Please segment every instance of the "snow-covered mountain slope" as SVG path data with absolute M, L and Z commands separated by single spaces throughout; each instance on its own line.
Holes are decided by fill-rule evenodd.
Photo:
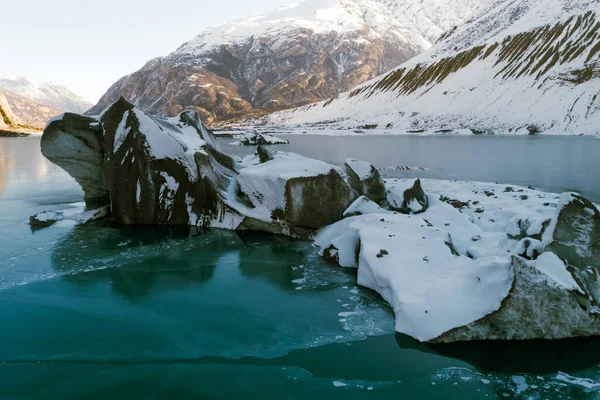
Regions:
M 429 50 L 381 77 L 365 83 L 353 90 L 321 103 L 273 114 L 265 118 L 267 123 L 303 124 L 329 121 L 340 127 L 354 127 L 366 125 L 410 131 L 471 129 L 474 133 L 497 132 L 600 134 L 600 2 L 596 0 L 497 0 L 486 13 L 455 30 Z
M 97 113 L 122 96 L 150 112 L 165 115 L 175 115 L 185 109 L 194 109 L 208 121 L 228 119 L 313 103 L 352 88 L 385 72 L 425 50 L 447 29 L 462 22 L 475 13 L 480 5 L 488 5 L 490 0 L 324 0 L 308 0 L 301 3 L 288 5 L 264 15 L 207 29 L 168 56 L 151 60 L 140 70 L 123 78 L 112 86 L 90 113 Z
M 17 132 L 30 132 L 39 131 L 43 129 L 49 119 L 63 113 L 60 110 L 36 103 L 24 97 L 7 90 L 0 88 L 0 130 L 7 130 Z
M 35 102 L 49 107 L 65 111 L 80 113 L 84 112 L 93 106 L 91 103 L 62 86 L 56 85 L 49 82 L 42 82 L 24 77 L 13 77 L 0 75 L 0 87 L 10 91 Z
M 390 0 L 379 0 L 385 4 L 395 17 L 402 25 L 410 27 L 411 31 L 422 37 L 430 43 L 433 44 L 445 33 L 462 24 L 471 18 L 485 11 L 492 2 L 492 0 L 456 0 L 452 1 L 442 0 L 410 0 L 406 1 Z

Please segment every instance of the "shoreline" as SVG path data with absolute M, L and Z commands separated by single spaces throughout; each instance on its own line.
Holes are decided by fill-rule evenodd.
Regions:
M 249 127 L 244 127 L 228 129 L 217 129 L 213 131 L 214 135 L 218 138 L 230 138 L 250 131 L 258 133 L 292 136 L 335 136 L 339 137 L 358 136 L 406 136 L 429 137 L 468 137 L 470 136 L 483 137 L 583 137 L 600 138 L 600 135 L 568 133 L 542 133 L 533 134 L 517 132 L 509 133 L 484 133 L 478 134 L 474 133 L 468 129 L 442 130 L 396 131 L 373 129 L 357 129 L 353 128 L 341 129 L 330 128 L 316 129 L 298 127 L 290 128 L 276 127 L 260 128 L 247 126 Z
M 0 137 L 27 137 L 33 135 L 30 133 L 20 132 L 8 131 L 4 130 L 0 130 Z

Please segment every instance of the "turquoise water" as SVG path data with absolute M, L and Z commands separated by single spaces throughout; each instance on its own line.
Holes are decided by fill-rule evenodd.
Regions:
M 82 227 L 63 222 L 47 229 L 32 231 L 25 222 L 30 214 L 48 209 L 70 209 L 83 197 L 74 181 L 59 169 L 46 162 L 40 154 L 38 139 L 0 139 L 0 399 L 261 398 L 267 399 L 342 398 L 418 398 L 505 398 L 600 399 L 600 343 L 596 340 L 520 343 L 475 343 L 447 346 L 426 346 L 393 332 L 393 313 L 377 295 L 356 285 L 354 271 L 333 268 L 316 256 L 312 243 L 267 235 L 218 231 L 200 232 L 194 229 L 124 228 L 104 221 Z

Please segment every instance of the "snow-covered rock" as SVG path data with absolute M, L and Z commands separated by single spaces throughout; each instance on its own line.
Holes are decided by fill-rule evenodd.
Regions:
M 396 315 L 396 329 L 422 341 L 443 342 L 494 339 L 510 340 L 525 339 L 553 339 L 600 334 L 600 273 L 585 263 L 574 265 L 566 262 L 539 240 L 546 221 L 566 219 L 565 208 L 575 197 L 571 194 L 556 195 L 523 188 L 484 183 L 423 180 L 423 188 L 428 194 L 429 208 L 418 215 L 392 213 L 363 198 L 349 208 L 348 217 L 320 231 L 315 240 L 320 255 L 336 265 L 358 269 L 358 283 L 375 290 L 392 306 Z M 575 212 L 578 227 L 588 227 L 595 217 L 594 212 L 584 210 L 586 202 L 580 200 L 576 205 L 582 208 Z M 545 238 L 559 226 L 567 232 L 572 232 L 572 225 L 554 221 L 544 233 Z M 411 187 L 413 180 L 388 180 L 387 187 Z M 451 196 L 461 199 L 465 205 L 457 209 L 446 202 Z M 588 228 L 578 231 L 577 238 L 592 237 L 593 233 Z M 576 249 L 580 241 L 564 245 Z M 519 226 L 519 221 L 529 221 L 526 227 Z M 531 235 L 518 240 L 525 230 Z
M 374 166 L 367 162 L 354 159 L 346 159 L 345 166 L 350 186 L 360 195 L 364 195 L 376 203 L 380 203 L 386 199 L 385 184 L 379 172 Z
M 243 136 L 239 141 L 235 142 L 235 144 L 243 145 L 248 146 L 262 145 L 289 144 L 288 140 L 283 139 L 270 135 L 262 133 L 250 133 Z
M 106 205 L 96 209 L 90 209 L 78 212 L 70 212 L 46 211 L 30 216 L 29 224 L 34 228 L 40 228 L 47 227 L 54 224 L 59 221 L 68 220 L 74 221 L 81 224 L 89 223 L 110 216 L 110 206 Z
M 264 218 L 280 219 L 293 226 L 310 229 L 318 229 L 341 219 L 346 208 L 351 204 L 355 197 L 338 168 L 321 161 L 311 159 L 292 153 L 276 153 L 270 161 L 242 169 L 237 178 L 241 192 L 245 194 L 256 210 Z
M 84 188 L 86 204 L 91 207 L 110 205 L 112 218 L 124 224 L 189 225 L 230 229 L 265 231 L 299 237 L 309 237 L 315 230 L 342 218 L 343 213 L 356 197 L 346 182 L 340 169 L 320 161 L 309 159 L 296 154 L 277 152 L 262 160 L 254 155 L 240 162 L 220 152 L 217 140 L 205 127 L 195 112 L 189 111 L 168 119 L 148 115 L 121 98 L 97 116 L 89 117 L 67 113 L 49 122 L 42 138 L 42 152 L 46 157 L 66 170 Z
M 44 227 L 49 226 L 55 223 L 64 219 L 64 214 L 61 212 L 49 211 L 45 211 L 31 216 L 29 222 L 31 226 L 38 227 Z
M 529 262 L 513 256 L 511 268 L 514 274 L 514 283 L 508 295 L 500 309 L 480 320 L 449 332 L 437 338 L 434 342 L 450 342 L 476 340 L 515 340 L 538 339 L 560 339 L 585 336 L 595 336 L 600 334 L 600 318 L 598 313 L 592 312 L 581 305 L 581 301 L 585 299 L 577 289 L 571 290 L 557 282 L 539 268 L 535 268 L 538 261 Z M 563 274 L 566 269 L 563 264 Z
M 485 13 L 481 13 L 447 34 L 430 49 L 381 77 L 369 81 L 348 92 L 317 104 L 279 112 L 266 116 L 261 122 L 266 125 L 291 126 L 302 124 L 305 132 L 312 123 L 321 130 L 324 124 L 336 128 L 355 128 L 367 125 L 379 127 L 368 132 L 379 132 L 384 127 L 391 127 L 395 132 L 468 133 L 478 134 L 497 133 L 531 134 L 600 134 L 600 97 L 597 92 L 600 75 L 600 39 L 597 27 L 600 16 L 597 2 L 593 0 L 515 0 L 492 2 Z
M 581 291 L 580 286 L 575 280 L 565 264 L 557 255 L 551 252 L 545 252 L 536 259 L 535 263 L 535 267 L 551 279 L 556 284 L 567 290 Z
M 73 114 L 67 114 L 50 122 L 42 137 L 42 152 L 48 159 L 62 167 L 78 181 L 84 190 L 86 202 L 111 204 L 113 218 L 126 224 L 189 224 L 205 226 L 211 218 L 217 217 L 220 211 L 219 190 L 226 191 L 235 173 L 233 160 L 218 151 L 216 139 L 205 128 L 195 113 L 185 112 L 174 118 L 162 119 L 149 116 L 126 101 L 122 99 L 112 105 L 97 117 L 86 117 Z
M 538 258 L 543 251 L 543 247 L 542 243 L 538 240 L 531 238 L 525 238 L 520 240 L 518 245 L 513 251 L 514 254 L 530 260 Z
M 465 21 L 491 0 L 405 0 L 401 2 L 386 0 L 307 0 L 279 8 L 263 15 L 208 28 L 167 56 L 151 60 L 140 70 L 122 78 L 111 87 L 92 111 L 98 113 L 121 96 L 131 99 L 134 104 L 155 114 L 174 116 L 186 109 L 196 110 L 206 122 L 258 115 L 271 111 L 312 103 L 334 96 L 393 68 L 431 46 L 444 32 Z
M 316 243 L 326 248 L 337 247 L 340 263 L 346 266 L 354 266 L 349 260 L 358 258 L 358 284 L 376 290 L 392 307 L 396 315 L 396 330 L 422 341 L 429 341 L 452 329 L 471 323 L 499 309 L 504 298 L 508 295 L 512 282 L 509 259 L 490 257 L 473 260 L 465 256 L 456 255 L 450 236 L 447 231 L 427 226 L 422 218 L 403 215 L 371 214 L 350 218 L 333 225 L 320 234 Z M 324 237 L 331 237 L 331 243 L 324 242 Z
M 394 182 L 387 187 L 387 192 L 386 197 L 389 204 L 392 209 L 406 214 L 417 214 L 426 211 L 429 206 L 429 201 L 427 196 L 421 186 L 421 182 L 418 178 L 412 181 Z

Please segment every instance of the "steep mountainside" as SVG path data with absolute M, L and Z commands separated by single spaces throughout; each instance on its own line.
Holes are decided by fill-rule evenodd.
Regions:
M 151 60 L 140 70 L 123 78 L 112 86 L 90 113 L 97 113 L 122 96 L 152 113 L 173 116 L 185 109 L 195 109 L 208 122 L 256 114 L 315 102 L 330 97 L 375 77 L 426 50 L 444 31 L 471 16 L 481 4 L 488 4 L 491 0 L 409 0 L 401 2 L 389 0 L 308 0 L 302 3 L 286 6 L 265 15 L 208 29 L 166 57 Z
M 62 111 L 43 105 L 35 103 L 28 99 L 19 95 L 4 89 L 0 88 L 0 130 L 6 130 L 20 132 L 27 132 L 38 131 L 43 129 L 49 119 L 62 113 Z
M 429 50 L 385 75 L 364 84 L 353 90 L 321 103 L 277 113 L 264 119 L 268 123 L 303 124 L 329 122 L 338 127 L 376 126 L 410 131 L 470 129 L 475 133 L 496 132 L 600 134 L 600 2 L 596 0 L 500 0 L 495 2 L 488 12 L 457 29 Z
M 49 82 L 41 82 L 24 77 L 11 77 L 0 75 L 0 87 L 10 91 L 37 103 L 53 108 L 65 111 L 80 113 L 84 112 L 93 106 L 91 103 L 70 91 L 65 87 L 53 84 Z

